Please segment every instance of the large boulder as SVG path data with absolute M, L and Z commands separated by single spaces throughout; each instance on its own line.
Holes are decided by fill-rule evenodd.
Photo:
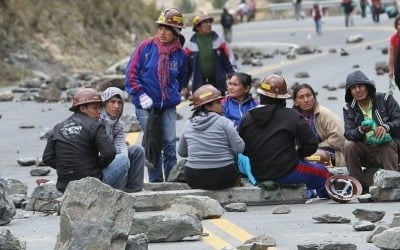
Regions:
M 88 249 L 105 250 L 114 249 L 116 250 L 125 249 L 132 224 L 134 212 L 134 198 L 128 194 L 119 190 L 113 188 L 92 177 L 88 177 L 77 181 L 70 182 L 64 194 L 65 196 L 61 207 L 60 226 L 60 232 L 58 236 L 55 249 L 68 249 L 72 250 L 79 249 Z
M 4 185 L 0 183 L 0 226 L 3 225 L 9 224 L 10 223 L 12 218 L 16 213 L 16 211 L 15 207 L 13 203 L 8 197 L 6 193 Z

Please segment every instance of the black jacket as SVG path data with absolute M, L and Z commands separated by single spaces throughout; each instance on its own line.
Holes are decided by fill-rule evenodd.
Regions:
M 106 167 L 111 163 L 114 158 L 116 153 L 115 148 L 107 134 L 103 122 L 93 119 L 82 113 L 75 113 L 64 121 L 56 125 L 53 129 L 48 139 L 43 155 L 43 162 L 48 165 L 57 170 L 58 179 L 57 180 L 57 187 L 60 191 L 64 191 L 69 181 L 76 180 L 89 176 L 102 179 L 101 169 Z
M 365 84 L 367 87 L 369 96 L 371 97 L 372 105 L 373 105 L 372 112 L 373 119 L 374 119 L 378 126 L 383 126 L 390 134 L 392 138 L 397 144 L 399 150 L 400 148 L 400 106 L 392 96 L 384 93 L 377 93 L 375 87 L 361 71 L 355 71 L 349 75 L 346 81 L 346 104 L 343 109 L 343 113 L 345 129 L 345 133 L 344 135 L 347 140 L 354 141 L 364 141 L 364 134 L 360 128 L 361 124 L 364 119 L 363 114 L 358 105 L 356 100 L 352 98 L 350 87 L 356 84 Z
M 244 154 L 249 157 L 253 174 L 257 181 L 272 180 L 283 177 L 291 172 L 299 162 L 300 158 L 313 154 L 318 149 L 318 140 L 307 124 L 303 116 L 294 110 L 278 105 L 267 105 L 265 106 L 257 107 L 249 111 L 242 120 L 239 133 L 245 142 L 245 149 Z

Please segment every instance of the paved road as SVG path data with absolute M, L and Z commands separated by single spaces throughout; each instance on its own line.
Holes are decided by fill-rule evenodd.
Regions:
M 319 48 L 323 52 L 314 55 L 300 56 L 295 60 L 287 61 L 285 56 L 279 55 L 271 59 L 263 60 L 264 66 L 256 67 L 240 66 L 240 70 L 261 78 L 280 69 L 290 85 L 296 82 L 309 82 L 318 92 L 318 102 L 329 107 L 341 116 L 344 102 L 344 90 L 328 91 L 321 87 L 326 84 L 337 86 L 345 81 L 346 75 L 354 70 L 353 66 L 356 65 L 375 81 L 378 91 L 386 91 L 388 86 L 387 75 L 377 76 L 374 71 L 375 61 L 387 61 L 388 56 L 381 53 L 381 48 L 387 47 L 389 35 L 393 32 L 393 20 L 389 20 L 382 16 L 382 23 L 373 24 L 371 19 L 355 18 L 355 28 L 345 29 L 343 17 L 324 17 L 323 36 L 315 36 L 313 20 L 309 19 L 302 21 L 284 20 L 241 24 L 234 27 L 233 46 L 252 46 L 271 51 L 277 48 L 283 48 L 290 44 L 304 45 L 308 44 Z M 347 204 L 337 204 L 331 201 L 316 201 L 310 204 L 291 205 L 292 211 L 289 215 L 272 215 L 272 206 L 250 207 L 247 213 L 226 213 L 221 220 L 205 221 L 203 225 L 210 236 L 206 237 L 201 241 L 189 242 L 151 244 L 148 249 L 220 249 L 224 246 L 237 246 L 247 238 L 265 233 L 270 235 L 276 239 L 278 249 L 296 249 L 296 245 L 310 240 L 317 242 L 328 240 L 336 240 L 358 244 L 358 249 L 378 249 L 364 241 L 365 233 L 355 232 L 350 225 L 319 225 L 311 219 L 312 215 L 327 212 L 345 216 L 355 220 L 351 213 L 355 208 L 360 207 L 385 210 L 387 214 L 383 220 L 390 222 L 394 211 L 399 211 L 398 203 L 359 204 L 355 202 Z M 0 139 L 0 177 L 20 179 L 29 185 L 28 195 L 33 191 L 35 178 L 29 176 L 29 168 L 18 167 L 15 160 L 19 157 L 40 157 L 46 142 L 38 139 L 43 128 L 52 126 L 70 114 L 67 110 L 70 104 L 39 104 L 31 102 L 0 103 Z M 43 217 L 38 213 L 27 218 L 14 220 L 7 226 L 14 234 L 28 241 L 28 250 L 50 249 L 54 246 L 56 234 L 59 230 L 58 217 Z M 353 34 L 363 34 L 366 40 L 359 44 L 346 44 L 346 37 Z M 182 105 L 179 112 L 184 115 L 185 120 L 177 121 L 178 135 L 183 123 L 191 114 L 187 103 Z M 328 54 L 330 48 L 349 50 L 350 56 L 342 57 L 338 54 Z M 306 79 L 295 79 L 294 74 L 300 71 L 308 71 L 312 77 Z M 34 129 L 21 129 L 17 127 L 23 124 L 35 125 Z M 336 101 L 326 100 L 330 96 L 338 97 Z M 132 112 L 132 106 L 128 103 L 126 112 Z M 187 38 L 191 31 L 188 27 L 184 32 Z M 49 178 L 55 181 L 56 175 L 52 172 Z M 400 94 L 396 91 L 395 98 L 400 101 Z M 366 45 L 371 45 L 372 50 L 366 50 Z M 215 30 L 221 31 L 217 24 Z M 133 141 L 136 135 L 130 135 Z

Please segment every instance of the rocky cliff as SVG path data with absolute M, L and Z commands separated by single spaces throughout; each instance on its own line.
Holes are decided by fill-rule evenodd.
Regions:
M 0 86 L 11 85 L 36 71 L 40 71 L 52 76 L 64 73 L 92 71 L 102 72 L 108 66 L 120 59 L 129 55 L 138 41 L 153 34 L 156 28 L 154 21 L 159 12 L 155 9 L 154 5 L 147 5 L 139 0 L 115 0 L 111 1 L 93 0 L 37 0 L 33 1 L 27 0 L 0 0 Z

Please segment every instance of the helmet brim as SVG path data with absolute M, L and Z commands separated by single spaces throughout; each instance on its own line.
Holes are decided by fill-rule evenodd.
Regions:
M 277 94 L 273 94 L 265 91 L 260 88 L 257 88 L 257 93 L 258 93 L 265 96 L 272 98 L 281 99 L 287 99 L 291 98 L 291 95 L 287 93 L 282 95 Z

